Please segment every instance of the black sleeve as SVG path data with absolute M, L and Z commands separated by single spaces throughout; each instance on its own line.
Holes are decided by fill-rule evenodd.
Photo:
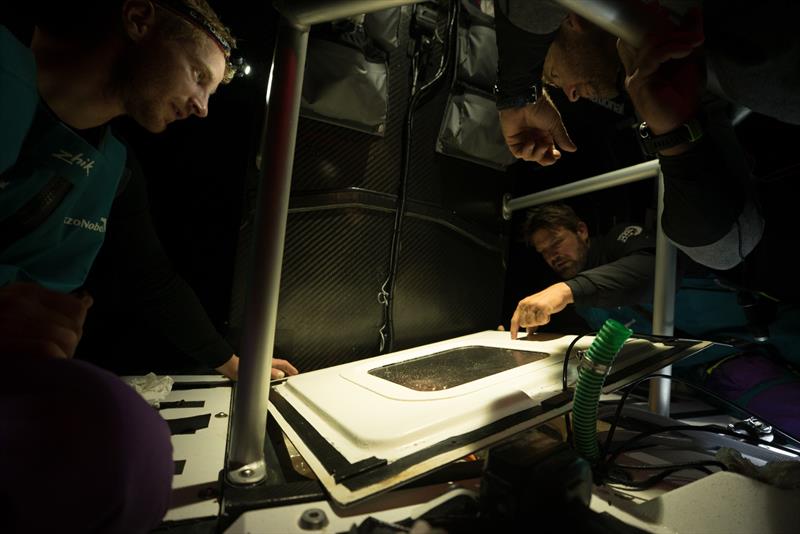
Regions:
M 664 233 L 673 241 L 681 246 L 693 247 L 711 244 L 725 236 L 737 221 L 744 207 L 744 193 L 739 176 L 726 165 L 717 145 L 707 138 L 687 152 L 677 156 L 660 156 L 659 160 L 664 177 L 664 209 L 661 220 Z
M 600 261 L 603 263 L 609 263 L 615 261 L 631 254 L 645 250 L 653 252 L 656 246 L 656 238 L 653 232 L 638 224 L 623 224 L 615 225 L 602 240 L 600 250 Z
M 702 109 L 698 117 L 703 126 L 705 136 L 688 151 L 677 156 L 660 156 L 659 160 L 664 179 L 664 209 L 661 222 L 666 235 L 679 246 L 690 247 L 704 246 L 716 243 L 730 232 L 737 223 L 744 210 L 751 178 L 751 164 L 732 123 L 730 105 L 727 101 L 708 95 L 704 100 Z
M 641 250 L 611 262 L 580 273 L 566 283 L 572 291 L 575 305 L 583 307 L 613 307 L 640 303 L 646 300 L 651 294 L 653 283 L 655 260 L 654 252 L 650 250 Z
M 554 38 L 565 12 L 559 8 L 555 9 L 551 3 L 546 0 L 531 0 L 526 4 L 514 5 L 510 0 L 495 0 L 495 26 L 498 51 L 498 99 L 527 94 L 531 84 L 541 81 L 544 60 L 548 49 Z M 542 33 L 535 33 L 522 28 L 526 26 L 521 19 L 537 19 L 536 10 L 547 20 L 536 28 Z
M 595 239 L 590 252 L 589 265 L 596 266 L 580 273 L 566 283 L 572 291 L 576 306 L 611 307 L 643 303 L 648 300 L 652 292 L 655 264 L 655 236 L 640 225 L 628 224 L 621 224 L 612 228 L 605 237 Z
M 115 200 L 109 216 L 105 246 L 109 247 L 114 269 L 122 284 L 128 301 L 141 307 L 147 320 L 180 350 L 213 369 L 224 364 L 235 352 L 216 330 L 196 295 L 186 282 L 176 273 L 163 248 L 157 235 L 149 212 L 145 180 L 138 162 L 128 146 L 127 183 L 120 184 L 124 188 Z

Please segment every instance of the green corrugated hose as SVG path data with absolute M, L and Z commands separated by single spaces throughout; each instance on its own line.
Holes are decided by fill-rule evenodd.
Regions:
M 604 369 L 608 369 L 624 343 L 633 334 L 632 330 L 615 320 L 609 319 L 604 323 L 588 350 L 586 357 L 591 363 L 583 365 L 579 368 L 573 408 L 573 424 L 575 445 L 580 455 L 593 463 L 599 458 L 600 453 L 597 441 L 596 428 L 599 399 L 606 374 Z

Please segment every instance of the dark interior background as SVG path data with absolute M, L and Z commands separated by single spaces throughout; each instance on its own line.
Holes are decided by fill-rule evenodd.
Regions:
M 406 204 L 396 279 L 393 350 L 508 324 L 517 301 L 556 280 L 535 252 L 519 241 L 521 213 L 506 223 L 499 212 L 503 194 L 524 195 L 644 161 L 631 129 L 635 120 L 586 101 L 569 104 L 558 90 L 552 94 L 579 149 L 550 168 L 518 161 L 505 172 L 435 153 L 434 146 L 449 87 L 446 80 L 415 113 Z M 389 113 L 383 138 L 310 119 L 300 118 L 281 287 L 275 356 L 289 358 L 300 370 L 310 370 L 379 354 L 385 309 L 377 298 L 389 270 L 395 212 L 403 174 L 403 129 L 408 109 L 410 78 L 410 9 L 405 8 L 401 22 L 399 46 L 389 54 Z M 212 100 L 208 119 L 190 118 L 155 136 L 122 119 L 115 125 L 134 148 L 146 172 L 153 217 L 163 245 L 176 268 L 197 294 L 218 330 L 237 348 L 240 339 L 257 172 L 255 165 L 277 17 L 269 3 L 216 2 L 211 3 L 239 39 L 240 51 L 254 67 L 254 75 L 221 88 Z M 797 242 L 795 208 L 800 128 L 752 114 L 738 128 L 761 179 L 769 230 L 758 250 L 734 275 L 745 284 L 779 297 L 782 312 L 795 313 L 798 286 L 793 259 Z M 80 355 L 121 373 L 196 371 L 199 366 L 180 353 L 119 296 L 123 281 L 106 271 L 101 256 L 94 275 L 101 281 L 86 327 Z M 652 222 L 656 196 L 655 181 L 649 180 L 569 200 L 596 235 L 623 221 Z M 574 331 L 583 328 L 580 318 L 568 309 L 547 326 L 554 331 Z M 3 8 L 3 19 L 12 25 L 25 23 L 26 10 Z M 443 18 L 447 15 L 445 2 L 428 4 Z M 794 322 L 783 328 L 798 333 Z

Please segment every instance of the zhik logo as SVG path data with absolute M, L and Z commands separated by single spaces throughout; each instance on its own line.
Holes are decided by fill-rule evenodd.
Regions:
M 87 176 L 94 166 L 95 161 L 84 156 L 83 153 L 73 154 L 61 148 L 59 151 L 52 154 L 52 157 L 73 165 L 77 165 L 85 171 Z

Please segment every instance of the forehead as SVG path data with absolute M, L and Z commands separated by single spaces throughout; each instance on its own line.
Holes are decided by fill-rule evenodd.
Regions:
M 196 47 L 194 52 L 195 60 L 201 63 L 207 69 L 211 79 L 215 85 L 220 83 L 224 77 L 226 66 L 226 59 L 224 54 L 218 45 L 214 42 L 212 38 L 203 33 L 202 37 Z
M 548 228 L 540 228 L 533 233 L 531 240 L 537 250 L 542 250 L 549 247 L 557 240 L 565 238 L 573 234 L 563 227 L 558 227 L 554 229 Z

